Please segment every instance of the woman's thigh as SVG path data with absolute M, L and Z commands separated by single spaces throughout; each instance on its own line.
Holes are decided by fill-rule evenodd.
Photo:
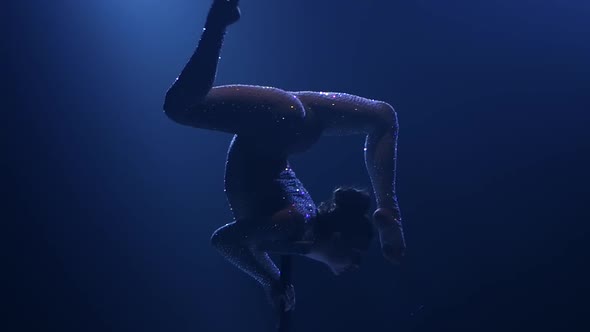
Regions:
M 247 218 L 234 221 L 223 226 L 214 232 L 213 237 L 223 238 L 225 242 L 253 246 L 270 242 L 279 242 L 284 241 L 286 242 L 295 241 L 303 237 L 304 223 L 303 219 L 291 218 L 263 218 L 259 219 L 253 218 Z
M 292 94 L 280 89 L 245 85 L 228 85 L 213 88 L 202 102 L 188 109 L 185 116 L 181 117 L 184 124 L 200 128 L 250 136 L 255 135 L 275 135 L 298 132 L 304 124 L 305 110 L 299 99 Z

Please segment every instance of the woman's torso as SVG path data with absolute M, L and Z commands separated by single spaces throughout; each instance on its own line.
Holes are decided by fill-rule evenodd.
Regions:
M 246 137 L 235 135 L 228 152 L 225 174 L 225 191 L 234 216 L 236 220 L 258 218 L 269 218 L 276 213 L 290 207 L 310 220 L 314 218 L 316 213 L 316 207 L 310 195 L 296 176 L 289 164 L 287 154 L 278 149 L 267 148 L 272 144 L 272 137 L 265 139 L 258 137 Z

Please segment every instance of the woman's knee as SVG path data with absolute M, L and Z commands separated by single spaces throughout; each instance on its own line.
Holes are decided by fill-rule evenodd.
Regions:
M 163 106 L 163 111 L 167 117 L 175 122 L 181 123 L 185 122 L 186 112 L 187 107 L 184 101 L 178 93 L 178 92 L 171 88 L 166 95 L 166 97 Z
M 175 84 L 170 88 L 166 94 L 163 106 L 163 109 L 166 116 L 175 122 L 182 124 L 194 125 L 194 115 L 203 112 L 195 106 L 198 105 L 204 101 L 206 94 L 198 93 L 194 91 L 190 94 L 186 92 L 184 88 Z M 189 115 L 191 115 L 191 119 L 189 119 Z
M 210 242 L 212 246 L 217 248 L 238 245 L 244 245 L 249 243 L 256 236 L 252 236 L 253 233 L 251 229 L 245 225 L 244 226 L 245 222 L 233 222 L 225 225 L 214 231 L 210 238 Z
M 227 224 L 219 228 L 211 234 L 210 243 L 211 245 L 216 248 L 220 248 L 226 246 L 231 243 L 234 242 L 231 238 L 231 224 Z
M 377 130 L 384 130 L 382 129 L 390 130 L 394 129 L 397 133 L 398 127 L 398 120 L 397 113 L 393 107 L 389 104 L 385 102 L 380 101 L 375 109 L 374 116 L 375 119 L 374 124 L 374 128 Z

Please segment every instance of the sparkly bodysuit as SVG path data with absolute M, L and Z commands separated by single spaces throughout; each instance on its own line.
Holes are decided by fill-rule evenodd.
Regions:
M 171 88 L 167 91 L 164 107 L 167 115 L 176 122 L 185 125 L 235 134 L 228 152 L 224 189 L 236 220 L 216 230 L 211 239 L 213 245 L 231 262 L 269 289 L 280 280 L 280 272 L 265 251 L 258 249 L 258 243 L 271 242 L 289 243 L 307 238 L 310 224 L 316 216 L 316 205 L 289 165 L 287 157 L 292 153 L 304 151 L 316 142 L 320 135 L 332 132 L 338 134 L 366 133 L 365 157 L 369 174 L 374 187 L 378 206 L 385 206 L 391 209 L 396 220 L 400 220 L 395 191 L 395 160 L 397 132 L 397 119 L 391 106 L 381 102 L 344 94 L 304 92 L 288 92 L 274 88 L 239 85 L 213 87 L 225 29 L 212 15 L 215 6 L 225 3 L 221 1 L 214 3 L 197 49 Z M 381 236 L 382 246 L 388 238 Z M 272 217 L 283 212 L 280 219 Z
M 315 214 L 315 206 L 312 199 L 299 180 L 285 157 L 269 153 L 261 149 L 261 141 L 236 135 L 231 143 L 226 164 L 225 183 L 226 194 L 236 220 L 241 220 L 253 218 L 270 218 L 277 212 L 290 207 L 309 218 Z M 265 141 L 267 145 L 273 139 L 269 138 Z

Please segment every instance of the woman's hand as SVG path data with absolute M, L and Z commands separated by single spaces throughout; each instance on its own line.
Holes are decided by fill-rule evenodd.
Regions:
M 395 264 L 399 264 L 404 256 L 406 248 L 402 224 L 400 219 L 395 216 L 392 210 L 381 208 L 376 210 L 373 216 L 374 223 L 379 233 L 382 251 L 385 259 Z
M 281 308 L 285 311 L 289 311 L 294 310 L 296 301 L 295 296 L 294 286 L 290 284 L 285 285 L 279 281 L 277 281 L 265 289 L 268 299 L 272 306 L 277 310 L 281 310 Z
M 214 0 L 209 12 L 207 20 L 206 28 L 225 28 L 230 25 L 238 21 L 241 17 L 241 13 L 238 4 L 240 0 Z

